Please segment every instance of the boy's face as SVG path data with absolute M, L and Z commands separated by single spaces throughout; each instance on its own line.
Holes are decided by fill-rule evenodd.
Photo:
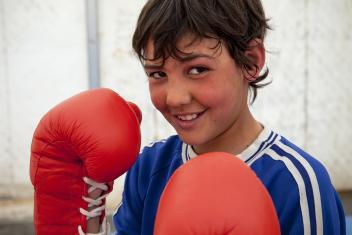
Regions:
M 162 61 L 145 61 L 144 66 L 149 78 L 149 86 L 151 99 L 154 105 L 163 115 L 170 124 L 174 127 L 181 139 L 185 142 L 194 146 L 195 148 L 205 146 L 209 147 L 213 146 L 215 151 L 217 146 L 223 144 L 236 134 L 236 131 L 248 114 L 247 98 L 248 84 L 242 72 L 228 52 L 227 48 L 223 45 L 217 49 L 213 49 L 217 44 L 217 40 L 213 39 L 205 39 L 189 44 L 192 39 L 189 35 L 184 37 L 177 45 L 180 50 L 186 53 L 180 61 L 169 56 L 161 67 Z M 146 58 L 152 58 L 154 53 L 153 43 L 150 40 L 146 48 Z

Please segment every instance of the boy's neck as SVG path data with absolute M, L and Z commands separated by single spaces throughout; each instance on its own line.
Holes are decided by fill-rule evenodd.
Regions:
M 215 139 L 216 140 L 211 141 L 205 145 L 201 145 L 193 146 L 194 151 L 198 154 L 202 154 L 202 153 L 218 151 L 230 153 L 236 155 L 241 153 L 250 145 L 255 141 L 263 129 L 263 126 L 257 121 L 253 117 L 249 110 L 248 110 L 247 114 L 241 120 L 237 120 L 228 132 L 224 133 L 220 137 Z

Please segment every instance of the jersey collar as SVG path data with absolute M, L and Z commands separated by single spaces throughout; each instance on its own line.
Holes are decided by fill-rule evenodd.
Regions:
M 245 162 L 252 158 L 267 147 L 270 142 L 275 138 L 274 132 L 265 127 L 264 127 L 260 134 L 259 135 L 256 140 L 254 140 L 252 144 L 247 147 L 243 152 L 238 155 L 239 158 Z M 187 144 L 183 142 L 182 145 L 182 159 L 183 163 L 185 163 L 191 159 L 196 157 L 198 155 L 194 150 L 192 146 Z

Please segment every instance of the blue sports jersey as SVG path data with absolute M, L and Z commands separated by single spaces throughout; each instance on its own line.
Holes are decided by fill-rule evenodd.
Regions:
M 345 215 L 339 198 L 330 180 L 328 173 L 321 163 L 280 135 L 265 128 L 255 141 L 243 152 L 238 156 L 247 163 L 260 179 L 267 189 L 273 200 L 279 220 L 282 234 L 299 235 L 346 235 Z M 125 181 L 122 203 L 115 214 L 113 219 L 118 235 L 153 235 L 154 222 L 160 197 L 167 182 L 175 170 L 184 163 L 197 156 L 191 146 L 184 143 L 176 136 L 171 136 L 166 140 L 158 142 L 144 148 L 137 161 L 127 174 Z

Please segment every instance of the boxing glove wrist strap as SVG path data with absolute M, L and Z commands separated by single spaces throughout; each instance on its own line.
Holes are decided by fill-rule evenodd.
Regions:
M 101 216 L 103 214 L 101 213 L 105 211 L 105 203 L 103 206 L 103 200 L 109 195 L 106 193 L 101 196 L 95 199 L 83 196 L 82 197 L 83 200 L 88 203 L 88 208 L 90 208 L 94 206 L 98 206 L 92 210 L 88 211 L 82 208 L 80 208 L 80 213 L 86 216 L 87 220 L 92 218 Z M 105 191 L 109 190 L 107 185 L 103 183 L 99 183 L 92 180 L 87 177 L 83 177 L 84 182 L 90 186 L 88 190 L 88 194 L 97 189 L 102 189 L 100 190 Z M 109 225 L 106 221 L 106 216 L 105 216 L 103 221 L 101 231 L 102 229 L 102 231 L 96 234 L 89 233 L 85 234 L 83 231 L 81 226 L 78 226 L 79 235 L 104 235 L 109 233 Z

